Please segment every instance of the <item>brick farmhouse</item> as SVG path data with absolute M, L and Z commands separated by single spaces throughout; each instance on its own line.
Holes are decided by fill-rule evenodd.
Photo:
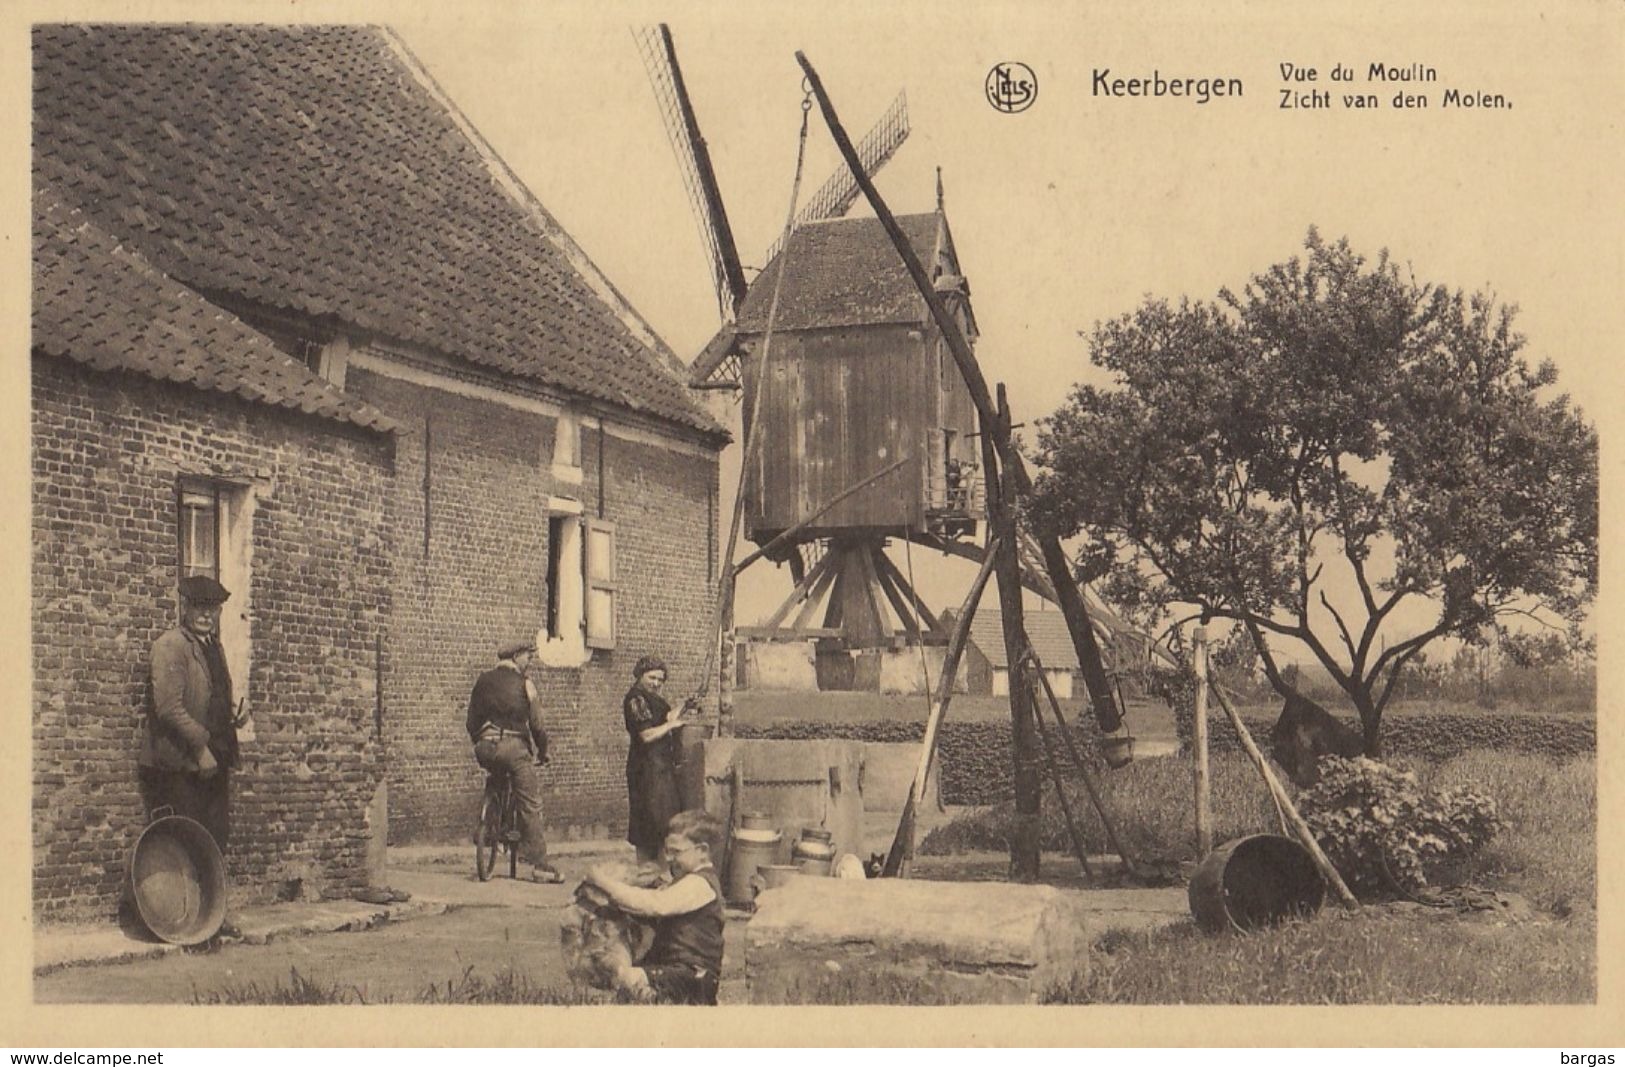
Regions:
M 688 394 L 681 364 L 389 32 L 376 27 L 58 26 L 34 29 L 33 581 L 35 915 L 49 919 L 108 914 L 143 817 L 134 779 L 149 642 L 175 620 L 175 581 L 184 573 L 215 573 L 234 593 L 223 625 L 234 676 L 255 722 L 234 787 L 233 891 L 252 898 L 341 891 L 365 884 L 386 824 L 390 840 L 466 837 L 481 782 L 461 723 L 470 685 L 504 635 L 537 634 L 554 753 L 543 782 L 554 834 L 611 833 L 625 820 L 619 695 L 639 654 L 662 653 L 681 685 L 698 675 L 716 572 L 717 457 L 728 436 Z

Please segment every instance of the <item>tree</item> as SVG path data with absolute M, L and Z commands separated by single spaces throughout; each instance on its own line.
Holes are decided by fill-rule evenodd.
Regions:
M 1360 713 L 1367 753 L 1380 755 L 1380 721 L 1402 671 L 1431 642 L 1446 635 L 1477 638 L 1507 614 L 1554 615 L 1575 624 L 1594 596 L 1597 578 L 1597 438 L 1566 395 L 1550 396 L 1557 373 L 1549 360 L 1531 368 L 1521 356 L 1526 340 L 1512 329 L 1516 309 L 1482 292 L 1470 295 L 1406 278 L 1384 251 L 1370 264 L 1343 240 L 1329 245 L 1311 228 L 1302 253 L 1255 276 L 1239 295 L 1224 289 L 1213 302 L 1149 299 L 1133 312 L 1095 327 L 1089 338 L 1091 361 L 1110 375 L 1110 386 L 1078 385 L 1038 434 L 1040 473 L 1026 519 L 1061 537 L 1081 536 L 1078 575 L 1137 613 L 1189 610 L 1238 621 L 1250 636 L 1272 685 L 1285 696 L 1293 691 L 1275 656 L 1288 645 L 1309 652 L 1330 674 Z M 1423 597 L 1432 623 L 1400 634 L 1395 609 Z

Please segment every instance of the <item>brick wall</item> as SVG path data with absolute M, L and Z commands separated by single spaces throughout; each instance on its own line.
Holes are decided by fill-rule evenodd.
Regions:
M 343 891 L 365 883 L 366 809 L 382 777 L 379 745 L 374 740 L 375 650 L 386 634 L 391 605 L 389 532 L 384 522 L 392 445 L 389 438 L 336 423 L 129 375 L 94 372 L 53 358 L 34 358 L 32 387 L 34 720 L 33 805 L 34 914 L 51 920 L 108 917 L 116 909 L 128 855 L 144 821 L 136 780 L 150 642 L 176 621 L 176 477 L 228 473 L 255 483 L 250 590 L 235 590 L 226 610 L 251 610 L 250 677 L 233 681 L 254 710 L 257 739 L 246 743 L 233 786 L 233 841 L 227 859 L 234 900 Z
M 469 693 L 476 676 L 494 663 L 494 646 L 504 635 L 533 633 L 544 621 L 549 496 L 574 498 L 596 517 L 602 476 L 603 517 L 617 523 L 616 649 L 596 651 L 581 669 L 535 668 L 548 717 L 552 761 L 543 773 L 545 819 L 554 837 L 605 836 L 624 831 L 626 738 L 619 706 L 637 657 L 652 651 L 667 659 L 679 694 L 697 685 L 711 606 L 717 459 L 606 433 L 602 441 L 590 424 L 583 434 L 581 483 L 556 480 L 551 472 L 555 418 L 476 395 L 462 395 L 448 378 L 445 389 L 352 365 L 347 372 L 346 391 L 374 404 L 403 424 L 390 511 L 396 546 L 392 669 L 384 687 L 391 841 L 465 840 L 472 828 L 482 780 L 463 726 Z

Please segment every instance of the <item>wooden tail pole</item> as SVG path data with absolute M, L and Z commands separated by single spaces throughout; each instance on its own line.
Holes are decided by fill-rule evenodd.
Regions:
M 1036 668 L 1032 664 L 1029 644 L 1028 656 L 1024 657 L 1026 678 L 1025 683 L 1033 695 L 1034 721 L 1039 734 L 1045 758 L 1074 849 L 1086 881 L 1094 882 L 1094 876 L 1088 864 L 1086 847 L 1074 817 L 1070 801 L 1066 795 L 1063 780 L 1057 763 L 1055 747 L 1045 724 L 1044 716 L 1039 709 L 1039 686 L 1032 676 Z
M 1195 628 L 1193 636 L 1193 667 L 1195 678 L 1194 719 L 1194 764 L 1195 825 L 1199 858 L 1207 856 L 1213 847 L 1209 769 L 1209 750 L 1207 714 L 1208 680 L 1208 647 L 1205 627 L 1200 625 Z
M 1095 783 L 1093 775 L 1077 747 L 1053 690 L 1044 674 L 1041 663 L 1035 653 L 1031 658 L 1048 703 L 1049 710 L 1057 725 L 1057 730 L 1068 750 L 1083 782 L 1093 805 L 1102 822 L 1111 848 L 1121 859 L 1126 869 L 1132 874 L 1137 870 L 1130 853 L 1124 849 L 1116 831 L 1114 822 L 1106 808 Z
M 946 648 L 936 695 L 928 714 L 919 762 L 897 830 L 883 868 L 885 877 L 906 877 L 913 853 L 916 817 L 932 765 L 939 727 L 952 697 L 955 676 L 969 633 L 972 619 L 997 559 L 998 541 L 989 542 L 984 561 L 964 600 Z
M 838 117 L 818 75 L 802 52 L 795 53 L 833 138 L 854 179 L 889 236 L 930 312 L 962 375 L 984 428 L 998 428 L 993 440 L 1006 476 L 1007 492 L 1011 500 L 1031 493 L 1032 484 L 1023 460 L 1011 442 L 1007 423 L 1001 426 L 988 386 L 972 351 L 915 252 L 867 174 Z M 1121 713 L 1114 697 L 1088 613 L 1063 550 L 1055 537 L 1047 535 L 1038 538 L 1045 563 L 1076 651 L 1097 722 L 1104 732 L 1115 730 L 1121 723 Z
M 1213 687 L 1212 691 L 1238 735 L 1246 752 L 1261 774 L 1273 798 L 1284 813 L 1300 843 L 1308 850 L 1326 882 L 1333 888 L 1343 905 L 1350 910 L 1358 910 L 1360 904 L 1322 850 L 1309 827 L 1300 814 L 1254 741 L 1249 731 L 1219 687 Z

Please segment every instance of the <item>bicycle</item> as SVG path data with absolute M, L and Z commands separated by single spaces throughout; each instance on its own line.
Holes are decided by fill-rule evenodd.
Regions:
M 475 836 L 476 858 L 476 872 L 480 882 L 489 881 L 495 870 L 499 848 L 506 849 L 508 855 L 509 877 L 517 878 L 519 848 L 521 837 L 518 821 L 518 809 L 510 775 L 493 771 L 487 773 L 487 779 Z

